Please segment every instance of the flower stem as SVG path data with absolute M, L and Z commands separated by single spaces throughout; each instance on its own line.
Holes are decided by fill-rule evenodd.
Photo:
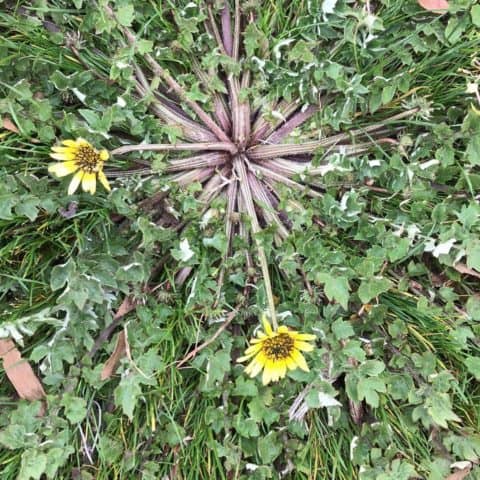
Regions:
M 362 128 L 339 134 L 319 140 L 300 143 L 298 144 L 284 144 L 276 145 L 262 144 L 254 146 L 248 150 L 248 157 L 252 160 L 261 160 L 289 155 L 293 155 L 313 153 L 319 148 L 324 147 L 336 146 L 336 149 L 344 149 L 346 154 L 358 153 L 360 148 L 361 152 L 370 145 L 374 145 L 377 143 L 388 143 L 381 139 L 376 142 L 367 142 L 362 144 L 352 145 L 337 145 L 341 142 L 349 140 L 353 137 L 369 136 L 366 134 L 383 131 L 388 123 L 396 121 L 412 115 L 416 113 L 419 109 L 412 109 L 388 118 L 382 122 Z
M 181 135 L 183 138 L 197 142 L 205 142 L 218 140 L 217 138 L 212 132 L 193 120 L 187 117 L 185 113 L 182 110 L 182 114 L 176 111 L 164 100 L 160 98 L 158 94 L 152 91 L 153 95 L 152 102 L 149 106 L 149 108 L 155 115 L 168 124 L 179 127 L 181 130 Z M 145 88 L 143 85 L 137 84 L 135 88 L 141 98 L 146 98 L 149 96 L 150 90 Z
M 226 222 L 225 231 L 227 242 L 225 253 L 223 256 L 222 265 L 217 283 L 217 293 L 213 308 L 216 308 L 220 302 L 225 275 L 227 262 L 230 255 L 231 249 L 232 239 L 234 231 L 234 223 L 232 218 L 235 212 L 237 201 L 238 183 L 237 179 L 231 178 L 226 193 L 227 201 Z
M 240 180 L 240 188 L 247 212 L 250 218 L 252 231 L 257 248 L 258 255 L 264 281 L 266 292 L 268 305 L 273 328 L 277 331 L 278 325 L 275 309 L 275 305 L 272 288 L 270 276 L 268 268 L 268 264 L 265 251 L 257 235 L 261 232 L 261 230 L 256 213 L 255 208 L 250 189 L 247 173 L 245 166 L 245 158 L 241 155 L 236 155 L 233 160 L 233 164 L 236 172 Z
M 319 111 L 319 107 L 316 105 L 309 105 L 305 110 L 301 110 L 296 113 L 281 126 L 274 131 L 266 140 L 267 143 L 277 144 L 296 128 L 304 123 L 314 115 L 315 113 Z
M 115 149 L 110 152 L 113 155 L 121 155 L 129 152 L 138 151 L 204 151 L 208 150 L 213 151 L 225 151 L 235 155 L 236 151 L 236 147 L 232 143 L 218 142 L 207 142 L 203 143 L 194 143 L 178 144 L 174 145 L 170 144 L 149 144 L 127 145 Z
M 241 19 L 240 4 L 240 0 L 235 0 L 234 23 L 233 47 L 232 52 L 232 56 L 237 62 L 239 57 L 240 37 L 240 25 Z
M 152 70 L 157 76 L 164 80 L 170 89 L 183 101 L 190 107 L 218 139 L 227 143 L 231 141 L 226 134 L 204 110 L 194 101 L 189 99 L 185 91 L 175 80 L 168 71 L 161 67 L 161 65 L 149 54 L 145 54 L 144 57 Z M 135 48 L 137 40 L 134 34 L 127 27 L 120 27 L 130 45 Z M 108 15 L 116 20 L 115 12 L 107 5 L 105 8 Z
M 225 5 L 222 10 L 221 16 L 222 32 L 223 43 L 226 51 L 229 56 L 233 55 L 232 54 L 233 48 L 233 44 L 231 24 L 230 14 L 227 0 L 225 1 Z

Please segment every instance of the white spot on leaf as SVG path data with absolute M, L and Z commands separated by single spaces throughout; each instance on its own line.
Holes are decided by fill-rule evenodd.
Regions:
M 334 13 L 334 10 L 337 3 L 337 0 L 324 0 L 322 4 L 322 10 L 324 14 L 324 15 Z
M 76 88 L 73 88 L 72 90 L 73 92 L 83 104 L 86 98 L 86 94 L 85 94 L 81 92 Z
M 188 239 L 183 239 L 180 243 L 179 247 L 180 253 L 180 259 L 185 262 L 187 261 L 194 256 L 194 253 L 191 249 L 189 244 Z
M 332 396 L 327 394 L 323 392 L 319 392 L 318 395 L 320 407 L 324 407 L 341 406 L 342 404 Z
M 427 252 L 432 252 L 432 255 L 437 258 L 441 255 L 448 254 L 456 242 L 457 241 L 455 238 L 448 240 L 446 242 L 440 243 L 436 245 L 435 239 L 430 239 L 426 244 L 424 250 Z

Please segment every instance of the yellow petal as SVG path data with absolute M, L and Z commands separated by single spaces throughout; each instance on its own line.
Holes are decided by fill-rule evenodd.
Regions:
M 111 190 L 110 184 L 109 183 L 103 171 L 99 171 L 98 174 L 98 178 L 101 183 L 106 190 L 110 192 Z
M 253 378 L 257 376 L 261 371 L 263 367 L 259 362 L 255 360 L 256 361 L 252 362 L 252 366 L 248 373 L 247 371 L 246 373 L 252 378 Z
M 245 369 L 245 373 L 247 373 L 250 377 L 254 377 L 259 374 L 265 364 L 266 360 L 266 358 L 264 354 L 263 353 L 259 353 L 255 358 Z
M 289 370 L 294 370 L 297 368 L 297 364 L 296 363 L 291 356 L 290 356 L 285 359 L 286 365 Z
M 262 344 L 255 344 L 257 345 L 252 345 L 247 348 L 245 352 L 245 355 L 254 354 L 261 350 L 262 346 Z
M 48 171 L 58 177 L 62 177 L 70 174 L 75 172 L 78 168 L 78 166 L 75 161 L 66 161 L 68 162 L 64 162 L 53 164 L 48 167 Z
M 278 379 L 283 378 L 286 376 L 287 366 L 285 358 L 284 360 L 278 360 L 274 363 L 276 364 L 275 369 L 275 375 L 274 381 L 280 380 Z
M 237 359 L 237 363 L 241 363 L 255 356 L 255 353 L 253 353 L 246 355 L 242 356 Z
M 52 151 L 56 153 L 74 153 L 78 150 L 75 148 L 69 147 L 55 146 L 53 148 L 52 146 Z
M 263 373 L 262 380 L 263 385 L 266 385 L 270 383 L 274 374 L 274 363 L 271 359 L 267 359 L 265 364 Z
M 313 345 L 303 341 L 295 340 L 294 343 L 294 348 L 295 348 L 302 351 L 309 352 L 313 350 L 314 348 L 314 346 Z
M 71 152 L 65 152 L 63 153 L 50 153 L 50 157 L 56 160 L 66 161 L 70 161 L 75 159 L 75 154 Z
M 67 146 L 68 147 L 77 147 L 78 145 L 76 141 L 68 139 L 69 140 L 64 140 L 61 142 L 62 144 Z
M 107 150 L 103 149 L 101 151 L 100 149 L 99 155 L 101 160 L 104 161 L 108 160 L 109 156 L 109 154 Z
M 272 328 L 269 322 L 265 313 L 263 313 L 261 318 L 264 329 L 267 336 L 272 336 L 273 332 Z
M 85 173 L 83 177 L 82 184 L 82 188 L 85 192 L 89 192 L 94 195 L 96 188 L 96 177 L 95 173 L 91 172 L 92 173 Z
M 291 354 L 291 358 L 295 361 L 299 368 L 307 372 L 309 371 L 309 369 L 305 359 L 301 353 L 298 350 L 294 349 Z
M 252 378 L 256 376 L 261 369 L 262 368 L 260 364 L 254 358 L 245 369 L 245 373 Z
M 295 332 L 290 332 L 291 336 L 296 340 L 307 341 L 316 340 L 316 335 L 311 334 L 307 334 Z
M 84 146 L 86 145 L 91 147 L 91 144 L 87 141 L 84 139 L 80 137 L 78 137 L 75 142 L 76 146 Z
M 70 183 L 68 190 L 68 195 L 70 195 L 74 194 L 78 187 L 83 177 L 84 173 L 81 169 L 80 171 L 79 171 L 75 174 Z
M 281 325 L 283 326 L 279 326 L 277 331 L 279 332 L 277 333 L 290 333 L 289 329 L 288 328 L 288 327 Z

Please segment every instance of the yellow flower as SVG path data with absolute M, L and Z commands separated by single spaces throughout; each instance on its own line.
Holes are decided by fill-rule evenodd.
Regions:
M 103 171 L 103 164 L 109 157 L 107 150 L 96 150 L 89 142 L 79 137 L 77 140 L 65 140 L 61 142 L 64 146 L 54 146 L 50 155 L 53 159 L 62 161 L 61 162 L 50 165 L 48 171 L 59 177 L 66 176 L 75 172 L 68 189 L 68 195 L 74 194 L 81 182 L 83 191 L 94 194 L 96 190 L 96 183 L 97 177 L 107 191 L 111 190 L 107 179 Z
M 313 350 L 314 346 L 306 342 L 316 339 L 315 335 L 301 333 L 290 330 L 285 326 L 280 326 L 275 332 L 272 328 L 265 315 L 263 315 L 262 321 L 265 332 L 258 331 L 257 338 L 251 340 L 251 344 L 245 352 L 245 356 L 239 358 L 237 361 L 241 363 L 254 357 L 244 371 L 251 377 L 255 377 L 263 370 L 262 382 L 265 386 L 272 381 L 276 381 L 286 376 L 287 370 L 293 370 L 298 367 L 303 370 L 308 372 L 309 368 L 301 352 L 304 351 L 308 352 Z

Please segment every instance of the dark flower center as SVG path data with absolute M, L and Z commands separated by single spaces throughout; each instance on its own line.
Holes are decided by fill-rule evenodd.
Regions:
M 75 160 L 81 169 L 89 173 L 98 172 L 102 165 L 102 161 L 98 152 L 92 147 L 88 145 L 81 145 L 78 149 L 75 155 Z
M 292 353 L 294 346 L 294 340 L 288 333 L 283 333 L 271 338 L 267 338 L 263 343 L 263 352 L 269 359 L 274 360 L 282 360 L 287 358 Z

